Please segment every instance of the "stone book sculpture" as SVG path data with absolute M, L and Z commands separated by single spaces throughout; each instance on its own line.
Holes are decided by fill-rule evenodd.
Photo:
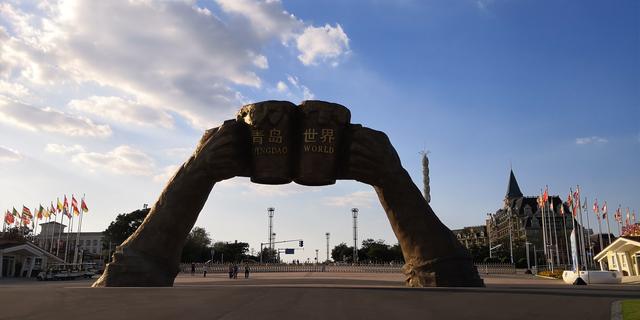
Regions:
M 118 247 L 101 277 L 94 283 L 93 287 L 126 286 L 172 286 L 178 273 L 182 246 L 216 182 L 239 176 L 250 177 L 253 182 L 267 184 L 284 184 L 293 181 L 300 184 L 314 186 L 334 184 L 337 178 L 356 180 L 373 186 L 385 211 L 402 250 L 405 261 L 402 271 L 406 277 L 406 284 L 411 287 L 456 286 L 476 287 L 484 285 L 467 250 L 459 242 L 452 233 L 437 217 L 403 167 L 394 148 L 385 133 L 350 123 L 350 112 L 345 106 L 321 101 L 304 101 L 299 107 L 285 101 L 266 101 L 245 106 L 239 111 L 236 120 L 227 120 L 219 127 L 205 132 L 194 152 L 168 182 L 163 191 L 140 227 Z

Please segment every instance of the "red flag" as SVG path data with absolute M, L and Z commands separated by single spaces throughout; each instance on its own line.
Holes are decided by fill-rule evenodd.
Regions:
M 7 210 L 5 214 L 5 218 L 4 219 L 5 223 L 10 225 L 14 223 L 14 217 L 12 213 Z
M 68 212 L 68 203 L 66 195 L 64 195 L 63 206 L 64 209 L 67 209 Z
M 84 212 L 82 213 L 87 213 L 89 210 L 84 199 L 84 196 L 81 201 L 81 210 Z
M 544 203 L 548 202 L 548 187 L 545 187 L 545 190 L 543 194 L 543 201 Z
M 607 203 L 606 200 L 602 208 L 602 214 L 603 212 L 602 217 L 604 219 L 606 219 L 607 213 Z
M 71 202 L 72 210 L 75 215 L 79 215 L 78 205 L 77 201 L 73 195 L 72 196 L 72 200 Z
M 597 219 L 601 218 L 599 216 L 599 205 L 598 207 L 597 199 L 595 199 L 593 206 L 593 210 L 596 215 L 599 218 Z
M 49 212 L 54 215 L 56 215 L 57 210 L 56 209 L 52 201 L 51 202 Z

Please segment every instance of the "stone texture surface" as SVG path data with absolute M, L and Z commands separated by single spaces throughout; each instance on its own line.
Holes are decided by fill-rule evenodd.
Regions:
M 118 248 L 102 276 L 94 283 L 93 287 L 110 286 L 171 286 L 177 273 L 182 247 L 188 233 L 193 226 L 215 182 L 238 176 L 250 176 L 251 160 L 251 139 L 244 123 L 231 120 L 219 127 L 206 132 L 192 156 L 186 161 L 169 182 L 139 229 Z M 342 154 L 338 159 L 336 179 L 352 179 L 368 184 L 374 187 L 402 249 L 406 264 L 403 268 L 407 285 L 414 287 L 441 286 L 483 286 L 469 254 L 447 227 L 442 224 L 402 166 L 397 153 L 384 133 L 357 125 L 350 125 L 345 132 Z

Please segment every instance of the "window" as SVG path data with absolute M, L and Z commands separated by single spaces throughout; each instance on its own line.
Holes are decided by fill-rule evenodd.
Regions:
M 97 246 L 98 242 L 97 239 L 94 239 L 93 242 L 93 246 Z

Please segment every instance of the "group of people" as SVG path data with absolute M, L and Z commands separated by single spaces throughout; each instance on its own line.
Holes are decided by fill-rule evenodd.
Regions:
M 230 264 L 228 274 L 229 272 L 229 278 L 232 279 L 237 279 L 238 271 L 239 273 L 239 268 L 237 264 L 235 265 Z M 248 265 L 245 265 L 245 278 L 247 279 L 249 278 L 250 270 Z M 191 267 L 191 276 L 195 275 L 196 269 L 196 264 L 192 262 Z M 207 274 L 207 271 L 205 267 L 203 271 L 204 278 Z
M 239 273 L 239 268 L 237 264 L 235 265 L 231 265 L 230 263 L 229 267 L 229 271 L 228 271 L 230 280 L 231 279 L 237 279 L 238 271 Z M 245 265 L 245 278 L 249 278 L 250 270 L 248 265 Z

